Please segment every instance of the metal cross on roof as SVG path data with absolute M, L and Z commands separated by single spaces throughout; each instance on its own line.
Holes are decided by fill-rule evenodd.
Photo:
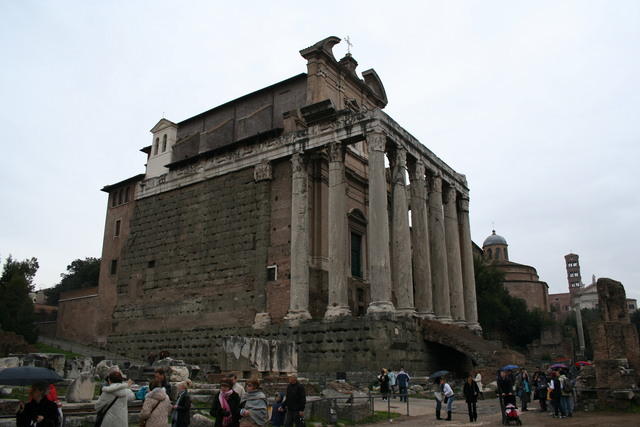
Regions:
M 347 44 L 348 48 L 348 52 L 350 55 L 351 51 L 351 47 L 354 45 L 351 42 L 349 35 L 348 37 L 347 35 L 344 39 Z

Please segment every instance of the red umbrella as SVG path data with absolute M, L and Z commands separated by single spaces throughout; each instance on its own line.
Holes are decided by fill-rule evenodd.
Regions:
M 567 365 L 559 363 L 557 363 L 550 366 L 551 369 L 560 369 L 567 368 Z
M 593 364 L 587 361 L 579 361 L 575 363 L 575 366 L 590 366 Z

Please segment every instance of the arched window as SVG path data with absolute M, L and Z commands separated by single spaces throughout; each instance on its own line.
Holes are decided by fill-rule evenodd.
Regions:
M 167 136 L 165 133 L 163 137 L 162 152 L 165 152 L 167 147 Z
M 495 253 L 495 258 L 496 260 L 500 259 L 500 248 L 496 248 Z
M 487 258 L 491 259 L 493 255 L 492 250 L 490 247 L 488 250 L 487 248 Z
M 159 138 L 156 138 L 153 149 L 153 154 L 156 155 L 158 154 Z
M 504 248 L 503 252 L 504 254 L 504 258 L 507 262 L 508 260 L 508 255 L 507 248 Z

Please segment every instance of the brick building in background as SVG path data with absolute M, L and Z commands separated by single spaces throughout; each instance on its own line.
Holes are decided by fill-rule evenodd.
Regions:
M 491 235 L 487 237 L 483 243 L 483 256 L 486 261 L 491 263 L 496 266 L 498 270 L 504 274 L 504 286 L 511 296 L 524 299 L 529 309 L 536 308 L 546 312 L 549 311 L 549 301 L 548 286 L 546 282 L 540 281 L 536 269 L 530 266 L 513 262 L 509 260 L 508 246 L 506 239 L 498 234 L 493 230 Z
M 569 292 L 553 294 L 549 295 L 551 306 L 556 318 L 561 319 L 565 319 L 576 305 L 583 309 L 595 309 L 599 308 L 599 302 L 595 275 L 592 276 L 591 284 L 585 286 L 582 280 L 581 268 L 578 254 L 570 253 L 564 256 L 567 275 L 567 280 Z M 627 308 L 630 314 L 638 308 L 636 299 L 627 298 Z

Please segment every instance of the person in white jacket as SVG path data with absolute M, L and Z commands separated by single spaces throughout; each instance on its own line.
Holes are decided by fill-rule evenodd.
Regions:
M 95 406 L 97 412 L 106 411 L 101 427 L 121 427 L 128 426 L 128 401 L 134 400 L 134 394 L 130 389 L 130 383 L 123 381 L 122 374 L 118 371 L 112 371 L 107 378 L 108 385 L 102 387 L 102 392 Z
M 447 412 L 447 416 L 446 420 L 451 422 L 452 411 L 452 407 L 454 399 L 454 393 L 451 387 L 448 383 L 445 377 L 441 377 L 440 383 L 442 388 L 442 393 L 444 397 L 444 402 L 446 405 Z

